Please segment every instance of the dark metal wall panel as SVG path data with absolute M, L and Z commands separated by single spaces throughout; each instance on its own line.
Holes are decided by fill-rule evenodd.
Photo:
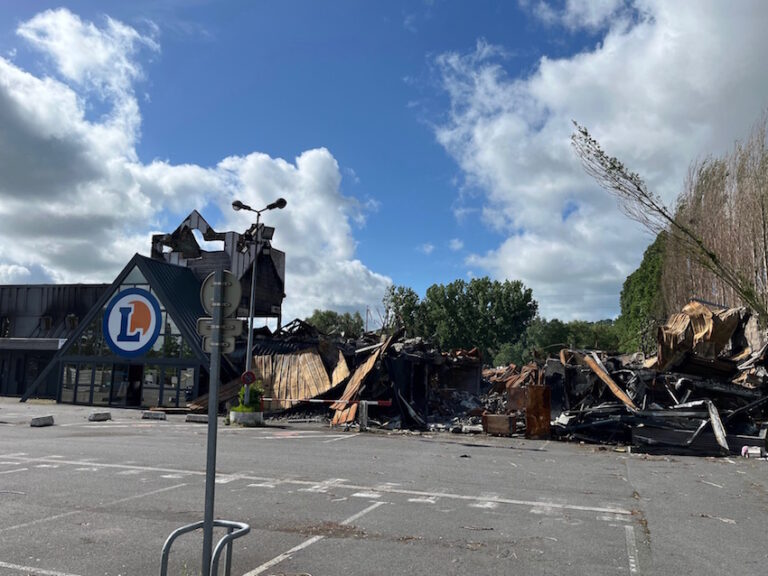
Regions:
M 68 338 L 85 315 L 109 286 L 108 284 L 72 284 L 68 285 L 0 285 L 0 318 L 8 318 L 10 322 L 10 332 L 6 337 L 15 338 Z M 71 320 L 66 318 L 71 315 Z

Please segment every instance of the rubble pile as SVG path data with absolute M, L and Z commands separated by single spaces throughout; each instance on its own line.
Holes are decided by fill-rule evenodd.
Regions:
M 368 333 L 358 340 L 326 336 L 300 322 L 256 347 L 261 353 L 253 359 L 271 402 L 266 409 L 279 416 L 312 419 L 324 414 L 332 425 L 498 434 L 630 445 L 643 449 L 700 454 L 722 454 L 765 449 L 768 414 L 768 346 L 760 344 L 756 322 L 745 308 L 726 309 L 694 300 L 659 329 L 657 356 L 617 355 L 601 351 L 564 349 L 544 362 L 484 369 L 478 349 L 442 352 L 431 342 L 421 338 L 405 338 L 402 332 L 386 335 Z
M 544 370 L 545 380 L 552 393 L 552 432 L 558 438 L 625 444 L 649 450 L 698 454 L 740 453 L 745 446 L 766 447 L 766 419 L 768 404 L 768 365 L 765 345 L 753 352 L 748 339 L 750 316 L 744 308 L 724 309 L 694 300 L 659 329 L 657 356 L 646 360 L 639 356 L 614 356 L 594 351 L 561 350 L 559 358 L 547 360 Z

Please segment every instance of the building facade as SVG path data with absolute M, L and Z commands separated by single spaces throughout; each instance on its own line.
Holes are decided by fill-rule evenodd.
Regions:
M 20 395 L 23 401 L 31 397 L 55 398 L 59 402 L 89 405 L 124 407 L 181 407 L 208 390 L 209 355 L 203 351 L 196 321 L 206 315 L 199 300 L 202 280 L 217 267 L 230 270 L 240 279 L 244 296 L 238 308 L 238 317 L 247 316 L 252 265 L 257 252 L 246 236 L 233 232 L 217 233 L 195 210 L 172 234 L 153 236 L 152 257 L 135 255 L 111 284 L 98 285 L 26 286 L 0 286 L 0 395 Z M 257 261 L 256 316 L 280 318 L 284 289 L 285 255 L 266 241 Z M 236 350 L 222 359 L 222 381 L 230 381 L 243 371 L 247 333 L 237 340 Z M 221 242 L 222 250 L 203 250 L 197 239 Z M 57 305 L 40 305 L 41 294 Z

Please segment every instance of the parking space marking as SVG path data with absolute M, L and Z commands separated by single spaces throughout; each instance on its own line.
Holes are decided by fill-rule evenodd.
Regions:
M 14 469 L 10 470 L 0 471 L 0 475 L 4 474 L 8 474 L 26 471 L 29 469 L 27 468 L 21 468 L 17 469 Z
M 480 502 L 470 503 L 469 506 L 472 507 L 482 509 L 494 509 L 498 507 L 498 503 L 493 501 L 482 501 Z
M 434 504 L 438 501 L 436 497 L 423 497 L 421 498 L 410 498 L 409 497 L 408 502 L 415 503 L 419 503 Z
M 329 443 L 356 437 L 358 434 L 356 433 L 354 434 L 350 434 L 340 435 L 334 438 L 328 439 L 329 440 L 324 440 L 323 443 Z
M 298 490 L 302 492 L 319 493 L 326 493 L 329 489 L 344 483 L 348 480 L 341 478 L 332 478 L 316 484 L 308 488 L 302 488 Z
M 37 567 L 33 567 L 18 565 L 0 561 L 0 568 L 5 568 L 18 571 L 27 574 L 31 574 L 43 576 L 79 576 L 79 575 L 53 570 L 48 570 Z
M 566 510 L 604 514 L 614 514 L 624 516 L 632 516 L 632 511 L 611 505 L 599 506 L 580 505 L 558 502 L 537 501 L 498 497 L 490 498 L 484 496 L 460 494 L 448 492 L 424 491 L 400 488 L 383 485 L 372 486 L 338 483 L 334 488 L 350 490 L 356 492 L 378 492 L 416 498 L 433 498 L 470 502 L 492 502 L 530 508 L 533 513 L 551 513 L 555 510 Z M 69 460 L 57 459 L 50 462 L 61 464 L 68 464 L 78 466 L 89 465 L 106 469 L 131 470 L 172 474 L 182 474 L 198 476 L 205 476 L 205 470 L 190 470 L 136 465 L 101 463 L 78 460 Z M 266 482 L 308 487 L 318 485 L 318 481 L 265 477 L 239 473 L 239 478 L 251 482 Z M 29 464 L 46 461 L 41 458 L 16 457 L 19 464 Z M 11 458 L 10 454 L 5 456 Z
M 376 499 L 381 498 L 381 494 L 380 494 L 376 492 L 369 491 L 367 492 L 361 492 L 353 493 L 351 496 L 353 497 L 371 499 Z
M 242 478 L 243 476 L 239 474 L 222 474 L 216 476 L 215 480 L 215 484 L 227 484 Z
M 626 543 L 629 566 L 629 574 L 639 574 L 638 551 L 636 543 L 635 535 L 633 526 L 625 526 Z
M 80 513 L 83 511 L 78 509 L 39 519 L 8 527 L 0 528 L 0 533 L 9 531 L 59 519 Z M 100 506 L 103 508 L 109 507 L 126 502 L 147 497 L 188 485 L 183 483 L 176 485 L 163 488 L 148 492 L 127 497 L 109 502 Z
M 244 576 L 257 576 L 262 573 L 285 560 L 291 558 L 292 554 L 300 551 L 325 538 L 322 534 L 311 538 L 305 541 L 245 574 Z M 340 525 L 346 526 L 357 520 L 385 503 L 386 502 L 376 502 L 359 512 L 340 522 Z

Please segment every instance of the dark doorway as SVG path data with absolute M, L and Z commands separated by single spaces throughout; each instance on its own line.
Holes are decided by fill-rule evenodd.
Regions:
M 137 407 L 141 406 L 142 394 L 143 372 L 144 367 L 141 363 L 137 365 L 130 365 L 128 372 L 128 383 L 129 381 L 126 397 L 126 405 L 132 407 Z

